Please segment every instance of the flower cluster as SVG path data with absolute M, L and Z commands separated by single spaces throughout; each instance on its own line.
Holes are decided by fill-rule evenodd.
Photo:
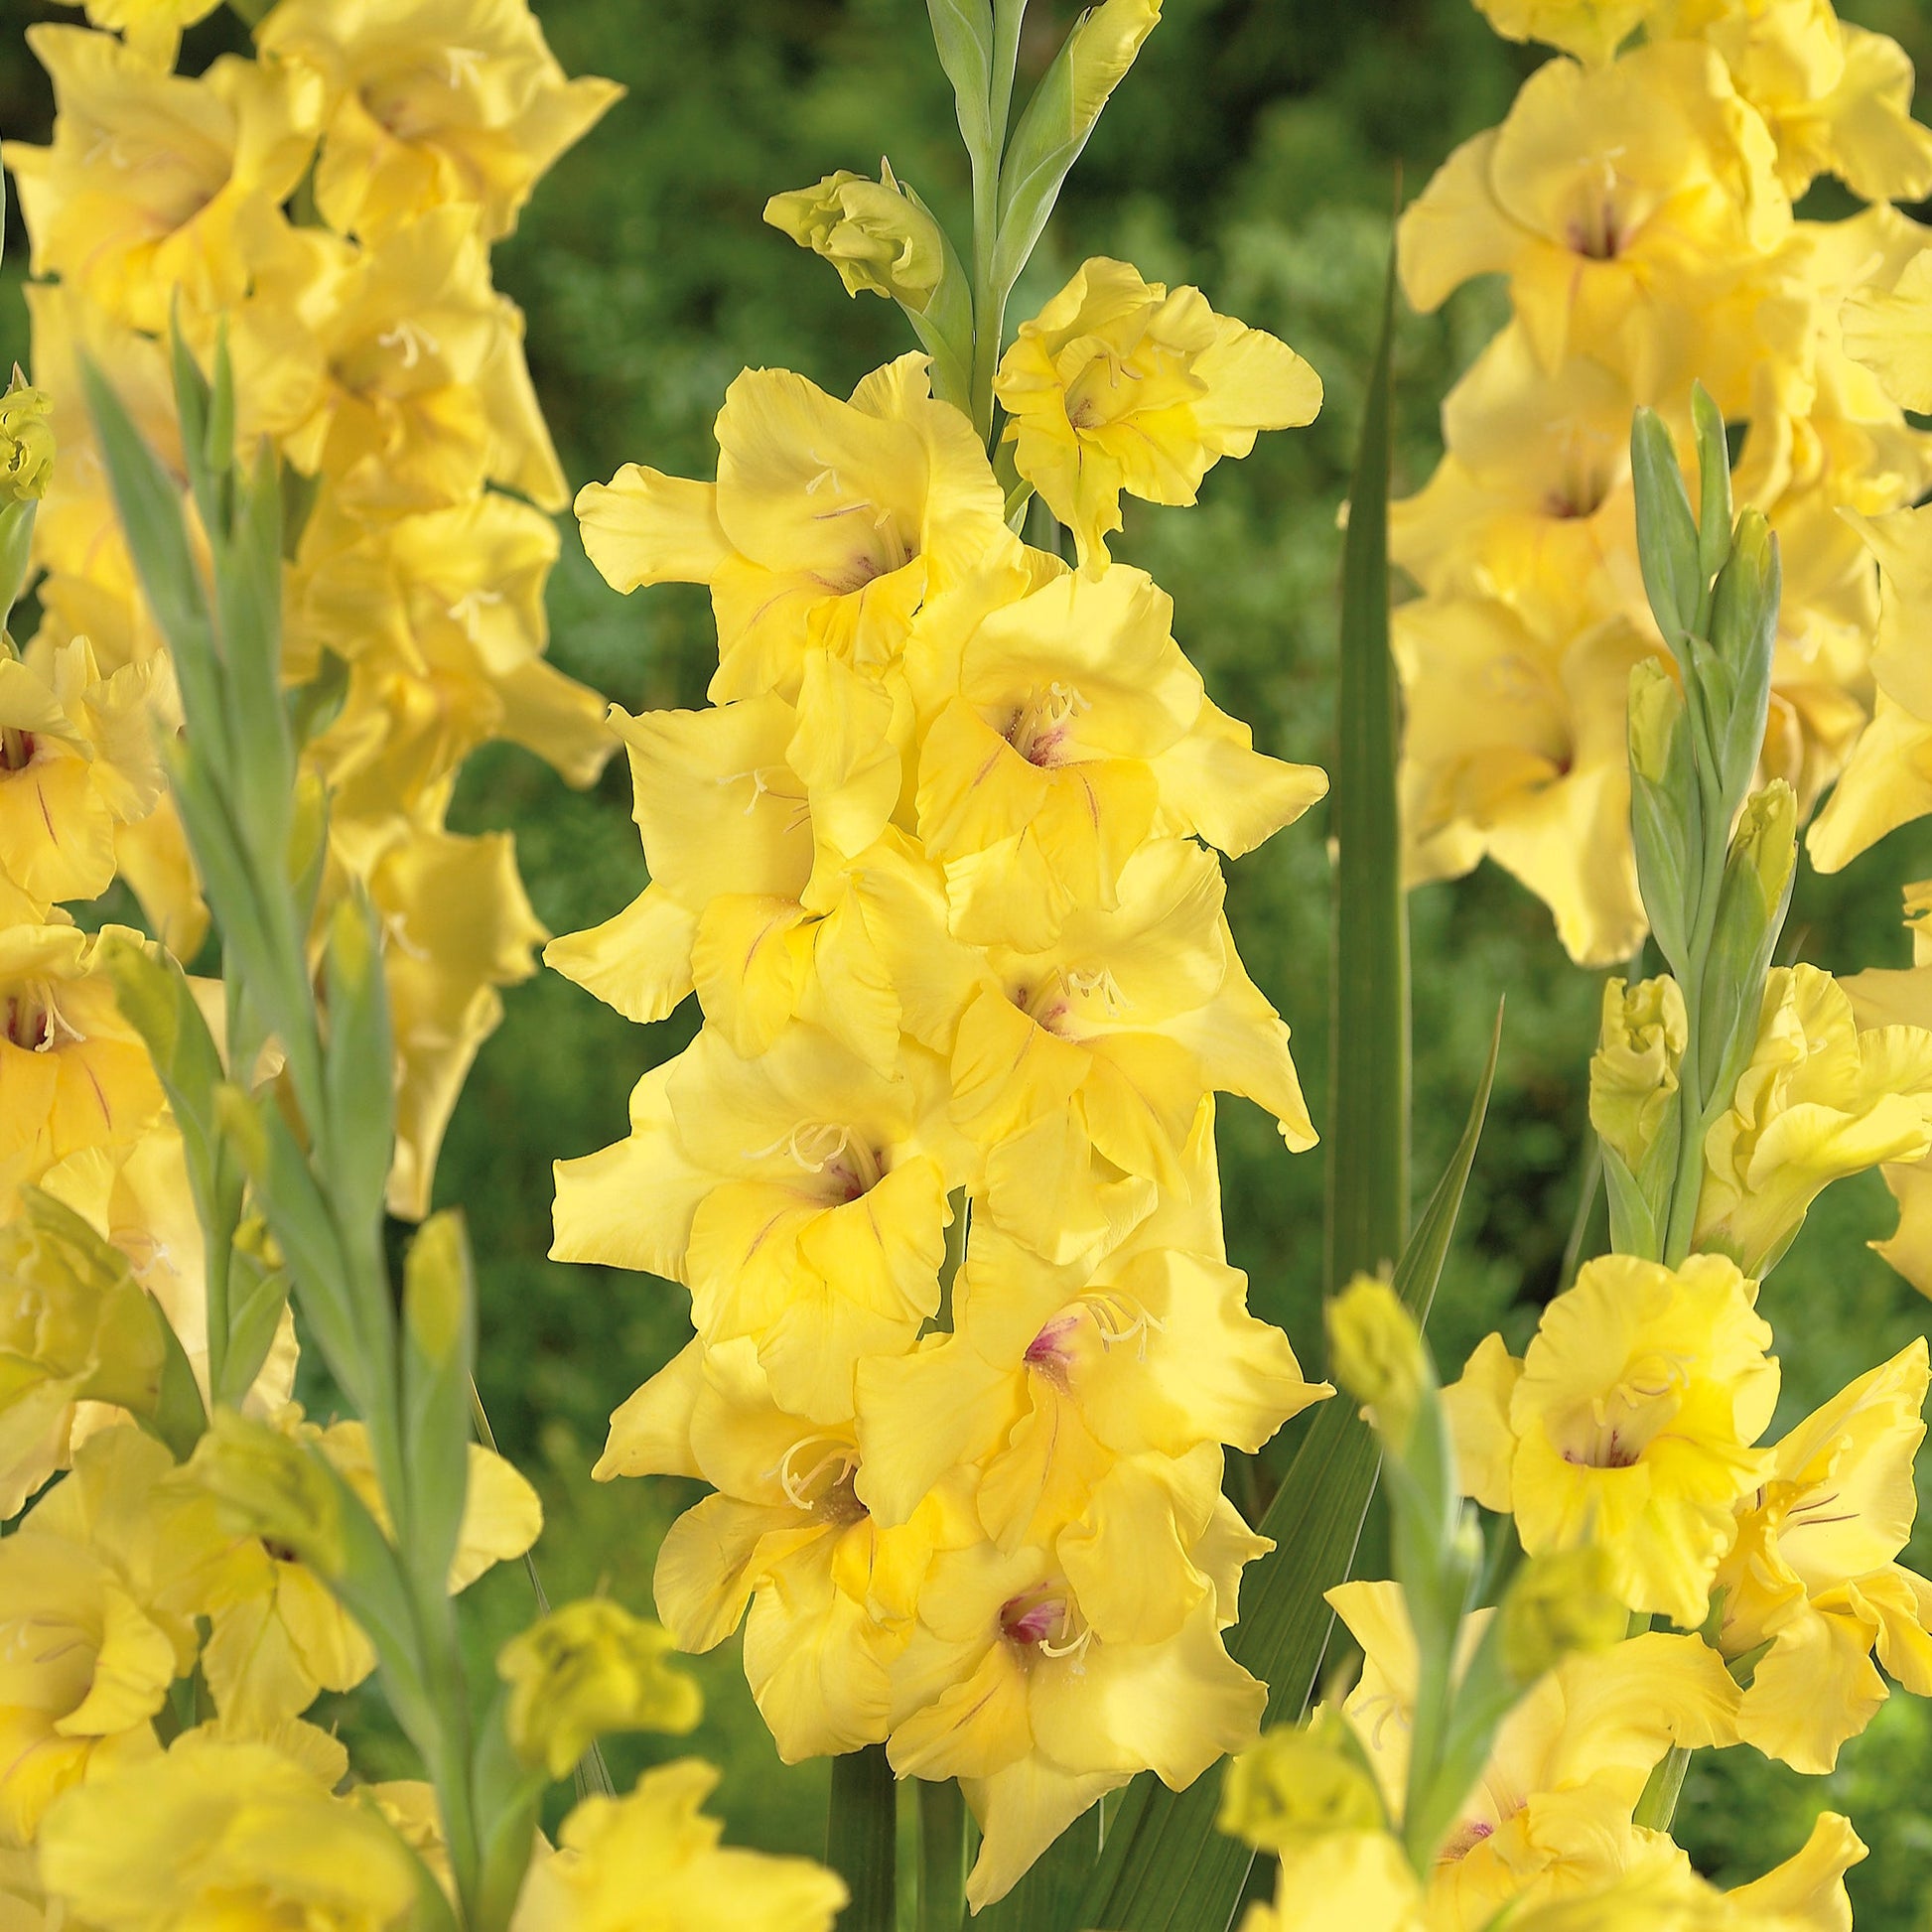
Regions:
M 50 904 L 98 897 L 118 875 L 138 897 L 151 929 L 186 963 L 208 925 L 159 751 L 182 721 L 162 634 L 119 527 L 81 389 L 83 360 L 101 369 L 187 490 L 169 371 L 171 326 L 206 368 L 223 345 L 236 375 L 234 421 L 203 429 L 248 457 L 265 436 L 290 470 L 284 655 L 312 781 L 330 800 L 316 925 L 349 892 L 367 892 L 383 915 L 401 1097 L 391 1207 L 415 1219 L 427 1212 L 439 1142 L 474 1054 L 500 1018 L 498 988 L 529 976 L 542 931 L 524 896 L 507 836 L 452 834 L 444 824 L 459 763 L 489 738 L 527 745 L 577 784 L 593 779 L 613 749 L 598 697 L 546 665 L 542 594 L 567 491 L 524 365 L 520 312 L 491 286 L 488 255 L 545 170 L 618 96 L 611 82 L 566 78 L 524 5 L 285 3 L 260 24 L 254 59 L 226 55 L 193 77 L 171 71 L 183 9 L 108 8 L 127 34 L 43 24 L 27 36 L 54 82 L 58 110 L 51 145 L 5 147 L 32 243 L 34 363 L 62 457 L 33 533 L 42 619 L 19 660 L 0 663 L 0 914 L 45 924 Z M 49 426 L 13 401 L 0 409 L 12 488 L 45 486 L 34 453 Z
M 438 1426 L 412 1418 L 416 1481 L 398 1478 L 394 1311 L 378 1256 L 381 1206 L 420 1219 L 456 1090 L 539 939 L 506 839 L 453 835 L 444 822 L 460 761 L 487 738 L 510 738 L 587 783 L 613 748 L 598 699 L 545 665 L 542 592 L 565 488 L 522 362 L 520 316 L 489 284 L 488 255 L 545 168 L 617 97 L 608 82 L 566 80 L 521 0 L 279 5 L 260 23 L 254 59 L 225 56 L 194 78 L 172 72 L 180 33 L 209 6 L 87 0 L 91 24 L 30 30 L 59 101 L 52 146 L 6 148 L 33 243 L 36 375 L 0 396 L 0 622 L 39 573 L 39 630 L 20 647 L 0 629 L 0 1917 L 10 1926 L 156 1932 L 192 1925 L 390 1932 L 409 1926 L 634 1927 L 637 1896 L 701 1898 L 763 1932 L 828 1932 L 845 1887 L 814 1864 L 722 1851 L 699 1809 L 714 1774 L 688 1761 L 573 1812 L 553 1853 L 534 1832 L 542 1786 L 613 1728 L 689 1729 L 697 1694 L 660 1663 L 667 1638 L 607 1603 L 567 1605 L 506 1647 L 502 1760 L 480 1802 L 469 1763 L 422 1751 L 434 1781 L 366 1782 L 310 1708 L 382 1672 L 411 1741 L 471 1723 L 459 1665 L 427 1719 L 397 1622 L 428 1646 L 454 1595 L 538 1536 L 537 1494 L 494 1450 L 467 1444 L 471 1314 L 461 1233 L 439 1216 L 411 1249 L 406 1376 Z M 336 1164 L 309 1211 L 361 1245 L 366 1294 L 352 1350 L 283 1213 L 266 1137 L 300 1118 L 310 1161 L 353 1141 L 359 1198 Z M 285 697 L 273 684 L 278 642 L 301 773 L 246 824 L 207 781 L 207 727 L 255 663 L 266 701 L 223 783 L 275 766 Z M 291 1278 L 333 1374 L 361 1417 L 317 1424 L 296 1405 Z M 228 983 L 184 977 L 208 928 L 189 835 L 240 869 L 208 877 Z M 325 956 L 331 1042 L 367 1050 L 325 1102 L 310 1079 L 322 1036 L 311 973 Z M 74 919 L 119 878 L 159 936 Z M 265 990 L 251 927 L 282 919 L 295 989 Z M 147 519 L 129 513 L 130 462 L 158 479 Z M 234 829 L 231 846 L 204 844 L 211 797 Z M 401 1570 L 415 1570 L 415 1607 L 395 1616 Z
M 1887 702 L 1876 569 L 1851 513 L 1893 533 L 1932 479 L 1932 445 L 1903 415 L 1912 391 L 1874 379 L 1872 336 L 1923 281 L 1927 233 L 1886 205 L 1932 191 L 1932 133 L 1910 120 L 1911 66 L 1893 42 L 1839 21 L 1819 0 L 1481 0 L 1499 30 L 1566 50 L 1529 77 L 1503 124 L 1458 148 L 1401 222 L 1402 283 L 1415 306 L 1431 311 L 1473 275 L 1505 274 L 1513 315 L 1444 403 L 1445 459 L 1427 486 L 1396 508 L 1391 551 L 1425 593 L 1398 613 L 1395 635 L 1410 711 L 1403 779 L 1410 872 L 1417 881 L 1456 876 L 1492 856 L 1548 903 L 1571 956 L 1593 965 L 1627 959 L 1646 929 L 1629 840 L 1622 699 L 1630 666 L 1661 651 L 1636 553 L 1627 436 L 1633 406 L 1658 408 L 1688 453 L 1692 381 L 1702 380 L 1742 443 L 1737 491 L 1767 515 L 1783 546 L 1784 593 L 1761 768 L 1790 782 L 1802 815 L 1854 759 L 1857 763 L 1812 839 L 1820 863 L 1838 865 L 1899 817 L 1862 776 L 1895 764 L 1901 716 Z M 1791 205 L 1820 174 L 1836 175 L 1871 207 L 1842 222 L 1795 219 Z M 1902 778 L 1886 775 L 1876 790 L 1898 801 Z M 1865 734 L 1875 676 L 1879 719 Z
M 1020 473 L 1074 529 L 1081 569 L 1011 535 L 994 467 L 968 413 L 932 395 L 923 354 L 876 370 L 845 401 L 784 370 L 740 375 L 717 420 L 718 481 L 685 482 L 633 464 L 578 498 L 587 550 L 613 585 L 707 584 L 721 651 L 709 710 L 614 718 L 629 752 L 650 886 L 607 925 L 552 942 L 548 962 L 637 1021 L 659 1020 L 695 989 L 705 1022 L 691 1046 L 636 1085 L 627 1140 L 557 1169 L 556 1256 L 654 1273 L 688 1287 L 697 1338 L 618 1412 L 597 1474 L 696 1475 L 716 1491 L 672 1528 L 656 1573 L 659 1613 L 684 1646 L 708 1649 L 746 1618 L 745 1668 L 784 1758 L 885 1742 L 900 1774 L 960 1779 L 985 1833 L 970 1897 L 999 1897 L 1072 1818 L 1144 1767 L 1179 1786 L 1253 1731 L 1264 1691 L 1223 1649 L 1242 1565 L 1263 1548 L 1219 1490 L 1224 1448 L 1252 1450 L 1315 1396 L 1283 1334 L 1252 1316 L 1221 1240 L 1212 1094 L 1245 1093 L 1274 1115 L 1290 1148 L 1313 1143 L 1283 1024 L 1241 965 L 1224 914 L 1220 858 L 1245 853 L 1322 795 L 1322 774 L 1258 755 L 1173 639 L 1172 602 L 1144 573 L 1107 558 L 1121 490 L 1182 502 L 1217 456 L 1243 454 L 1259 427 L 1311 418 L 1319 384 L 1285 345 L 1105 260 L 1089 262 L 1013 345 L 998 375 Z M 838 176 L 771 212 L 839 265 L 915 260 L 879 233 L 891 216 Z

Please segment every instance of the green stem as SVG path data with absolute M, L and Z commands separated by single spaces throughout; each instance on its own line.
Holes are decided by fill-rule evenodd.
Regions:
M 470 1709 L 453 1599 L 441 1595 L 433 1602 L 418 1599 L 416 1620 L 424 1657 L 424 1677 L 436 1715 L 435 1733 L 423 1753 L 439 1802 L 450 1861 L 465 1923 L 475 1925 L 474 1908 L 481 1882 L 482 1855 L 475 1804 Z
M 960 1932 L 964 1915 L 964 1889 L 967 1866 L 966 1807 L 956 1780 L 920 1781 L 917 1786 L 920 1836 L 920 1856 L 917 1884 L 917 1932 Z
M 852 1900 L 840 1920 L 840 1932 L 897 1932 L 897 1786 L 884 1744 L 877 1744 L 833 1758 L 825 1862 L 847 1884 Z
M 1659 1832 L 1669 1831 L 1681 1793 L 1692 1751 L 1683 1746 L 1673 1746 L 1651 1772 L 1633 1816 L 1635 1825 Z
M 1566 1243 L 1560 1270 L 1559 1292 L 1566 1290 L 1574 1284 L 1601 1189 L 1603 1176 L 1601 1141 L 1592 1132 L 1588 1135 L 1576 1211 Z

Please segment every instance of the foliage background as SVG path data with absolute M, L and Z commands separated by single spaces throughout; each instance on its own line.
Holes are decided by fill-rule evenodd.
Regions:
M 1013 310 L 1024 317 L 1087 254 L 1118 254 L 1294 343 L 1324 377 L 1328 401 L 1312 429 L 1264 439 L 1252 460 L 1215 471 L 1196 513 L 1128 508 L 1119 554 L 1150 569 L 1176 599 L 1178 631 L 1216 697 L 1278 755 L 1326 763 L 1331 739 L 1337 533 L 1398 175 L 1415 191 L 1457 140 L 1498 120 L 1538 54 L 1497 41 L 1465 0 L 1169 0 L 1166 20 L 1102 121 Z M 837 391 L 909 344 L 889 304 L 845 298 L 831 272 L 759 223 L 766 195 L 886 155 L 964 234 L 966 167 L 917 0 L 535 0 L 565 69 L 617 76 L 629 95 L 556 171 L 496 260 L 499 283 L 526 308 L 533 374 L 573 483 L 606 478 L 624 460 L 708 476 L 715 409 L 742 365 L 789 365 Z M 640 1031 L 549 973 L 507 995 L 507 1021 L 483 1053 L 448 1142 L 436 1191 L 469 1209 L 483 1282 L 483 1392 L 502 1446 L 542 1487 L 550 1521 L 538 1557 L 554 1597 L 601 1587 L 647 1611 L 655 1547 L 689 1485 L 589 1481 L 608 1413 L 687 1337 L 682 1292 L 649 1280 L 548 1262 L 550 1163 L 620 1136 L 629 1084 L 690 1036 L 689 1013 Z M 1579 1194 L 1586 1074 L 1601 981 L 1567 965 L 1539 904 L 1488 867 L 1471 880 L 1415 896 L 1417 1180 L 1426 1190 L 1460 1123 L 1499 997 L 1509 1003 L 1495 1103 L 1431 1333 L 1448 1369 L 1497 1324 L 1519 1346 L 1557 1281 Z M 1867 1932 L 1932 1928 L 1932 1712 L 1899 1696 L 1825 1780 L 1802 1780 L 1742 1749 L 1698 1760 L 1679 1818 L 1684 1841 L 1713 1875 L 1741 1880 L 1795 1848 L 1821 1804 L 1850 1812 L 1874 1851 L 1851 1884 Z M 1925 1305 L 1862 1244 L 1888 1229 L 1889 1201 L 1874 1174 L 1831 1192 L 1763 1294 L 1785 1360 L 1784 1426 L 1925 1326 Z M 464 775 L 455 824 L 515 830 L 534 905 L 556 932 L 605 919 L 645 883 L 621 759 L 592 793 L 567 793 L 536 760 L 506 749 L 478 756 Z M 703 594 L 674 587 L 621 600 L 589 568 L 569 528 L 551 595 L 554 660 L 627 708 L 700 704 L 714 652 Z M 1252 973 L 1289 1020 L 1317 1124 L 1327 1098 L 1328 865 L 1319 810 L 1231 870 L 1229 913 Z M 1261 1311 L 1287 1326 L 1307 1364 L 1319 1361 L 1321 1156 L 1289 1157 L 1256 1109 L 1226 1101 L 1221 1129 L 1229 1245 Z M 811 1852 L 822 1832 L 824 1765 L 780 1768 L 744 1687 L 734 1643 L 696 1665 L 709 1706 L 694 1745 L 725 1767 L 719 1802 L 740 1842 Z M 1932 832 L 1911 827 L 1833 880 L 1802 879 L 1791 925 L 1798 955 L 1835 970 L 1908 962 L 1897 889 L 1932 872 Z M 1502 317 L 1498 290 L 1478 286 L 1400 333 L 1398 489 L 1418 485 L 1436 459 L 1439 398 Z M 73 15 L 40 0 L 14 0 L 0 48 L 0 130 L 44 140 L 53 103 L 15 26 Z M 1929 0 L 1844 0 L 1845 16 L 1895 35 L 1932 71 Z M 24 237 L 10 209 L 0 305 L 0 351 L 25 359 Z M 481 1587 L 480 1650 L 528 1614 L 527 1584 L 510 1574 Z M 1033 0 L 1021 86 L 1042 69 L 1075 9 L 1070 0 Z M 221 14 L 190 35 L 188 67 L 246 41 Z M 611 1754 L 619 1777 L 682 1745 L 621 1741 Z M 1282 1441 L 1258 1468 L 1231 1471 L 1237 1494 L 1265 1486 Z M 1828 186 L 1807 212 L 1843 212 Z

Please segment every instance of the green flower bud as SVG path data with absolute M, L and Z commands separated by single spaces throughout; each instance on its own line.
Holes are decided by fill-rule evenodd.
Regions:
M 1680 971 L 1686 969 L 1694 878 L 1702 863 L 1701 811 L 1685 697 L 1665 661 L 1652 657 L 1634 665 L 1629 678 L 1627 726 L 1631 780 L 1631 825 L 1640 889 L 1647 916 L 1667 959 Z
M 1721 656 L 1735 668 L 1761 657 L 1767 665 L 1775 635 L 1778 607 L 1779 574 L 1776 539 L 1761 509 L 1747 508 L 1738 517 L 1728 559 L 1717 579 L 1710 641 Z
M 1713 581 L 1725 565 L 1729 554 L 1732 532 L 1732 492 L 1725 424 L 1717 403 L 1701 381 L 1693 389 L 1693 416 L 1700 470 L 1699 537 L 1701 570 L 1706 583 Z
M 896 300 L 917 315 L 925 312 L 945 272 L 947 250 L 936 221 L 902 190 L 883 160 L 881 182 L 847 171 L 835 172 L 813 187 L 772 196 L 765 206 L 763 219 L 834 265 L 849 295 L 866 291 Z
M 1660 629 L 1673 651 L 1682 655 L 1684 639 L 1697 629 L 1705 585 L 1698 528 L 1670 433 L 1660 416 L 1648 408 L 1638 408 L 1633 424 L 1631 453 L 1639 560 L 1646 591 Z
M 1530 1684 L 1571 1655 L 1603 1650 L 1623 1639 L 1629 1628 L 1629 1608 L 1610 1591 L 1611 1561 L 1602 1547 L 1590 1545 L 1528 1559 L 1518 1572 L 1501 1605 L 1503 1659 L 1517 1683 Z
M 1327 1305 L 1326 1319 L 1332 1370 L 1336 1380 L 1368 1411 L 1377 1433 L 1398 1449 L 1409 1442 L 1419 1409 L 1434 1378 L 1417 1323 L 1386 1281 L 1359 1274 Z
M 1661 660 L 1653 657 L 1638 662 L 1630 673 L 1628 701 L 1628 732 L 1632 771 L 1655 784 L 1667 783 L 1674 764 L 1677 734 L 1682 729 L 1685 713 L 1684 699 L 1676 681 Z
M 497 1673 L 510 1689 L 505 1725 L 513 1747 L 527 1764 L 543 1767 L 553 1779 L 567 1775 L 599 1735 L 615 1731 L 644 1729 L 683 1733 L 696 1726 L 703 1708 L 696 1684 L 664 1663 L 675 1646 L 667 1632 L 605 1598 L 589 1598 L 564 1605 L 526 1628 L 498 1652 Z
M 1371 1775 L 1341 1735 L 1344 1721 L 1326 1711 L 1316 1713 L 1306 1728 L 1282 1726 L 1266 1731 L 1258 1743 L 1229 1761 L 1217 1829 L 1264 1852 L 1278 1853 L 1298 1843 L 1336 1833 L 1382 1831 L 1388 1828 L 1381 1796 Z
M 1766 978 L 1788 905 L 1796 862 L 1796 800 L 1788 783 L 1776 778 L 1747 801 L 1739 817 L 1726 860 L 1712 940 L 1700 1023 L 1709 1045 L 1709 1088 L 1700 1101 L 1731 1089 L 1754 1047 Z

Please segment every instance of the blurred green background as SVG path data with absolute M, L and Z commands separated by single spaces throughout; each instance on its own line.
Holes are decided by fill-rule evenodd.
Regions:
M 1466 0 L 1169 0 L 1166 19 L 1103 119 L 1013 308 L 1023 318 L 1086 255 L 1119 255 L 1295 344 L 1327 385 L 1321 419 L 1214 472 L 1191 514 L 1130 504 L 1118 554 L 1149 569 L 1175 597 L 1178 632 L 1220 704 L 1252 723 L 1264 750 L 1326 764 L 1331 742 L 1337 536 L 1393 207 L 1465 136 L 1496 121 L 1539 55 L 1497 41 Z M 875 171 L 882 152 L 964 237 L 968 185 L 950 104 L 917 0 L 536 0 L 565 69 L 620 78 L 629 94 L 551 177 L 496 261 L 499 282 L 527 311 L 530 365 L 574 485 L 636 459 L 677 474 L 710 475 L 713 418 L 728 380 L 744 365 L 787 365 L 838 391 L 910 343 L 889 304 L 845 298 L 831 271 L 759 223 L 765 197 L 841 167 Z M 693 1013 L 638 1030 L 547 973 L 507 995 L 507 1021 L 483 1053 L 449 1138 L 436 1193 L 469 1209 L 483 1288 L 483 1392 L 502 1445 L 542 1487 L 549 1520 L 538 1558 L 553 1596 L 601 1588 L 647 1610 L 655 1546 L 691 1485 L 588 1480 L 609 1413 L 689 1334 L 682 1292 L 647 1279 L 548 1262 L 551 1163 L 619 1138 L 629 1084 L 689 1038 Z M 1540 904 L 1488 868 L 1415 897 L 1417 1183 L 1430 1185 L 1461 1121 L 1499 998 L 1508 1008 L 1496 1097 L 1432 1334 L 1447 1369 L 1497 1324 L 1519 1346 L 1551 1292 L 1576 1209 L 1599 979 L 1566 963 Z M 1681 1837 L 1714 1876 L 1741 1880 L 1796 1849 L 1820 1805 L 1850 1812 L 1874 1853 L 1851 1877 L 1862 1926 L 1904 1932 L 1932 1926 L 1932 1714 L 1897 1696 L 1827 1780 L 1803 1780 L 1743 1749 L 1699 1757 L 1679 1816 Z M 1870 1176 L 1830 1192 L 1763 1294 L 1785 1365 L 1784 1426 L 1924 1327 L 1925 1306 L 1863 1245 L 1890 1227 L 1885 1190 Z M 555 932 L 602 921 L 644 884 L 621 759 L 594 792 L 574 795 L 523 754 L 495 750 L 466 770 L 456 825 L 514 830 L 534 905 Z M 1288 1019 L 1317 1124 L 1328 1106 L 1329 868 L 1320 810 L 1230 870 L 1229 915 L 1253 975 Z M 620 599 L 590 570 L 569 528 L 551 596 L 554 661 L 628 708 L 698 705 L 715 653 L 704 595 L 676 587 Z M 1254 1108 L 1227 1101 L 1221 1127 L 1229 1244 L 1261 1310 L 1317 1362 L 1322 1157 L 1290 1157 Z M 693 1745 L 724 1766 L 720 1805 L 740 1842 L 811 1852 L 822 1834 L 824 1766 L 779 1767 L 742 1682 L 734 1644 L 697 1664 L 709 1707 Z M 1833 880 L 1802 879 L 1791 924 L 1800 955 L 1835 970 L 1908 962 L 1897 890 L 1932 873 L 1932 829 L 1907 829 Z M 1500 291 L 1481 285 L 1400 330 L 1398 488 L 1420 484 L 1435 460 L 1440 397 L 1502 318 Z M 44 140 L 52 109 L 44 76 L 12 30 L 0 42 L 0 131 Z M 1932 71 L 1932 8 L 1923 0 L 1848 0 L 1845 16 L 1894 34 Z M 511 1573 L 480 1586 L 479 1651 L 528 1614 L 527 1584 Z M 0 349 L 24 358 L 24 239 L 10 210 Z M 1041 70 L 1076 9 L 1066 0 L 1033 0 L 1021 87 Z M 225 14 L 190 36 L 188 66 L 244 41 Z M 611 1753 L 620 1775 L 686 1744 L 620 1740 Z M 9 23 L 74 16 L 38 0 L 14 0 Z

